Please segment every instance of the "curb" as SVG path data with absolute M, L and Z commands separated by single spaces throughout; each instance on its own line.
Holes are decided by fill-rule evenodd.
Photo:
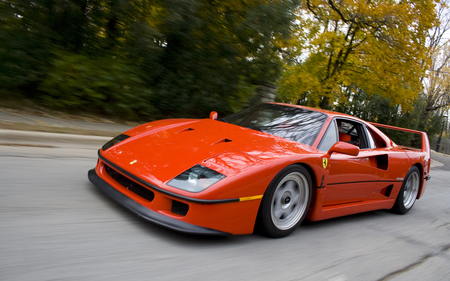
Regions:
M 433 159 L 431 159 L 430 169 L 438 167 L 444 166 L 444 164 Z
M 5 142 L 11 141 L 18 142 L 51 142 L 72 143 L 76 142 L 91 143 L 104 143 L 110 140 L 112 137 L 107 137 L 84 135 L 68 134 L 54 133 L 40 132 L 28 131 L 10 130 L 0 129 L 0 142 Z

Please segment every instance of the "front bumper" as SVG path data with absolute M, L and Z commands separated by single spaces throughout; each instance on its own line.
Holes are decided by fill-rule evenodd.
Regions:
M 116 189 L 97 175 L 97 174 L 94 168 L 88 172 L 88 179 L 104 193 L 117 202 L 126 208 L 144 219 L 164 227 L 184 233 L 204 235 L 230 235 L 230 233 L 220 231 L 195 225 L 171 218 L 151 210 L 130 198 Z

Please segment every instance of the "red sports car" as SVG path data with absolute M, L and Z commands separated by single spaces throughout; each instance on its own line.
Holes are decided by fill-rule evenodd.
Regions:
M 403 214 L 409 211 L 424 192 L 429 175 L 430 163 L 430 148 L 426 133 L 378 124 L 372 124 L 351 116 L 329 111 L 287 104 L 265 103 L 219 119 L 214 111 L 208 119 L 174 119 L 151 122 L 132 129 L 112 139 L 99 150 L 97 167 L 88 172 L 89 179 L 106 194 L 142 218 L 171 229 L 188 233 L 215 235 L 252 233 L 257 226 L 271 237 L 283 237 L 293 232 L 304 219 L 315 221 L 374 210 L 387 209 Z M 375 126 L 387 127 L 420 135 L 421 143 L 419 149 L 398 146 Z

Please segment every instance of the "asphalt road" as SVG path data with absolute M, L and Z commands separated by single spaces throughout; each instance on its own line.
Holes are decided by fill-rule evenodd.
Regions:
M 450 175 L 447 164 L 435 166 L 430 173 L 432 177 L 425 194 L 408 214 L 402 216 L 383 211 L 377 211 L 324 221 L 304 224 L 290 236 L 280 239 L 272 239 L 254 235 L 223 237 L 201 237 L 182 234 L 161 228 L 136 217 L 103 195 L 87 180 L 87 171 L 96 165 L 96 151 L 107 138 L 65 137 L 58 139 L 58 135 L 25 135 L 10 137 L 0 131 L 0 280 L 234 280 L 326 280 L 330 281 L 365 280 L 450 280 Z
M 450 156 L 445 154 L 437 153 L 433 151 L 432 154 L 432 162 L 434 159 L 435 163 L 437 161 L 436 169 L 444 170 L 446 171 L 450 171 Z

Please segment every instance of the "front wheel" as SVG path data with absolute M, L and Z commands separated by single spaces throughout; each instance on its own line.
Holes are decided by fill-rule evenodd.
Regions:
M 402 186 L 397 197 L 396 201 L 392 210 L 393 211 L 400 214 L 404 214 L 408 212 L 413 206 L 416 200 L 419 191 L 420 183 L 420 174 L 419 169 L 414 165 L 408 172 L 405 178 Z
M 283 237 L 288 235 L 296 229 L 306 216 L 310 202 L 312 189 L 311 178 L 307 170 L 303 167 L 299 165 L 292 165 L 282 170 L 271 182 L 263 198 L 260 213 L 260 222 L 264 232 L 269 236 L 274 237 Z

